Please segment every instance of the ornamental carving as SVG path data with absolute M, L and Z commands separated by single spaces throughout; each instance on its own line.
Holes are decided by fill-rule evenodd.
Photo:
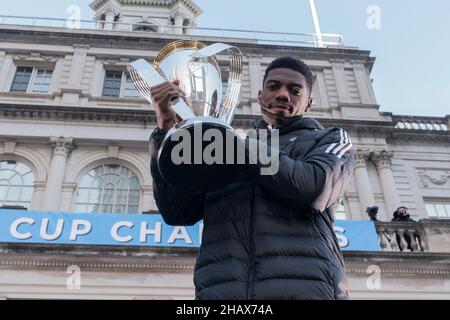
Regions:
M 54 151 L 54 155 L 59 154 L 67 157 L 73 149 L 74 145 L 73 140 L 73 138 L 69 138 L 59 137 L 60 138 L 55 137 L 51 137 L 50 139 Z
M 370 152 L 366 150 L 364 150 L 358 149 L 355 154 L 355 168 L 362 167 L 366 166 L 366 161 L 368 161 L 370 156 Z
M 379 170 L 386 168 L 390 168 L 392 163 L 391 160 L 393 157 L 393 152 L 391 151 L 386 150 L 383 150 L 379 151 L 372 151 L 369 156 L 370 160 L 374 163 L 378 171 Z
M 49 62 L 56 63 L 59 57 L 55 56 L 48 56 L 42 55 L 39 53 L 32 53 L 30 54 L 19 54 L 13 55 L 13 60 L 20 61 L 44 62 Z
M 438 187 L 442 187 L 446 185 L 448 181 L 450 184 L 450 170 L 436 170 L 426 169 L 422 169 L 417 171 L 417 175 L 420 185 L 425 188 L 433 187 L 433 185 Z

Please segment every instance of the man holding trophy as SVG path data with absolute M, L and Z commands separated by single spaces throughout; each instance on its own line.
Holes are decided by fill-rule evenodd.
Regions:
M 216 101 L 206 103 L 201 115 L 192 107 L 198 103 L 186 82 L 192 82 L 193 74 L 183 80 L 164 71 L 166 81 L 156 84 L 151 82 L 141 92 L 152 99 L 158 125 L 150 139 L 154 197 L 165 222 L 171 225 L 192 225 L 203 219 L 204 226 L 200 251 L 195 267 L 194 278 L 197 299 L 275 299 L 348 299 L 348 290 L 342 255 L 333 229 L 334 213 L 338 198 L 347 186 L 352 173 L 353 155 L 351 140 L 344 130 L 337 128 L 325 128 L 315 119 L 303 117 L 312 107 L 311 91 L 313 83 L 313 75 L 307 65 L 300 60 L 284 56 L 273 61 L 266 70 L 262 87 L 257 98 L 261 106 L 262 118 L 252 124 L 253 133 L 243 141 L 236 137 L 233 152 L 240 148 L 235 145 L 244 145 L 246 165 L 221 164 L 211 169 L 206 165 L 186 165 L 175 175 L 170 174 L 175 167 L 172 163 L 167 167 L 168 157 L 163 158 L 164 148 L 172 150 L 177 146 L 168 142 L 181 129 L 193 133 L 199 125 L 202 133 L 214 127 L 224 135 L 234 135 L 230 125 L 234 110 L 224 112 L 234 93 L 227 92 L 221 100 L 222 92 L 216 92 Z M 252 150 L 252 146 L 264 147 L 277 163 L 277 170 L 268 174 L 262 171 L 261 154 Z M 230 81 L 240 82 L 240 68 L 230 66 Z M 206 179 L 212 175 L 221 181 L 217 184 L 202 184 L 196 181 Z M 180 101 L 187 104 L 194 116 L 178 111 Z M 241 53 L 227 47 L 231 63 Z M 190 52 L 188 62 L 203 55 Z M 142 87 L 145 76 L 135 77 Z M 201 90 L 195 95 L 205 97 L 207 92 Z M 220 172 L 224 168 L 227 177 L 221 179 Z M 204 55 L 197 62 L 207 63 Z M 221 124 L 209 118 L 223 119 Z M 263 138 L 276 136 L 279 141 Z M 209 146 L 203 143 L 200 152 Z M 206 53 L 205 48 L 194 49 Z M 231 151 L 224 147 L 225 154 Z M 198 173 L 197 179 L 191 178 Z M 130 73 L 137 73 L 131 68 Z

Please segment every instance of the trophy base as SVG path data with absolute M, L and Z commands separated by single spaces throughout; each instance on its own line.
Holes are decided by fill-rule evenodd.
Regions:
M 183 121 L 168 132 L 160 148 L 158 158 L 158 165 L 161 175 L 166 182 L 175 188 L 188 193 L 206 193 L 220 189 L 236 180 L 237 176 L 245 167 L 245 143 L 235 132 L 233 128 L 219 120 L 209 117 L 197 117 Z

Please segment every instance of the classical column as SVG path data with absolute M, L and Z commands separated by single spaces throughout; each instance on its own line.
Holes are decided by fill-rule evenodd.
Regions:
M 251 106 L 252 110 L 252 114 L 260 114 L 260 105 L 256 101 L 258 93 L 262 86 L 262 80 L 263 76 L 262 72 L 261 63 L 262 55 L 248 55 L 248 60 L 250 80 L 250 84 L 251 94 L 250 98 L 252 102 Z
M 354 172 L 355 180 L 360 202 L 361 209 L 360 213 L 362 218 L 366 217 L 365 212 L 366 208 L 375 205 L 375 200 L 367 170 L 366 164 L 366 160 L 368 160 L 369 154 L 367 151 L 361 150 L 357 150 L 355 159 L 356 163 Z
M 173 33 L 176 34 L 183 34 L 183 25 L 184 17 L 182 15 L 178 14 L 177 14 L 174 19 L 175 29 L 174 27 Z
M 188 24 L 185 26 L 184 30 L 186 35 L 193 35 L 194 33 L 194 29 L 192 29 L 196 27 L 196 25 L 190 20 Z
M 105 19 L 104 30 L 113 30 L 114 28 L 114 21 L 116 14 L 116 13 L 114 10 L 110 9 L 105 13 Z
M 47 211 L 58 211 L 60 208 L 61 195 L 63 183 L 65 175 L 66 164 L 67 158 L 73 148 L 73 138 L 55 137 L 51 137 L 50 139 L 53 149 L 53 155 L 51 161 L 47 179 L 47 183 L 45 193 L 43 204 L 43 209 Z
M 388 218 L 395 211 L 400 204 L 400 202 L 396 186 L 391 167 L 391 160 L 393 156 L 393 152 L 383 150 L 381 151 L 372 152 L 370 156 L 371 161 L 375 164 L 379 175 L 382 187 L 385 200 L 386 207 L 388 214 Z

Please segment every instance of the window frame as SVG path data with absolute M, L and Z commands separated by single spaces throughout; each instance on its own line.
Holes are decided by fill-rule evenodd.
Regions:
M 426 199 L 425 201 L 424 199 L 424 204 L 428 218 L 435 219 L 450 219 L 450 199 Z M 438 205 L 443 206 L 446 216 L 440 216 L 438 211 L 436 207 Z M 432 206 L 434 211 L 436 215 L 431 215 L 429 209 L 427 207 Z
M 23 181 L 25 176 L 31 174 L 32 179 L 32 183 L 28 184 L 25 183 L 21 185 L 8 185 L 5 195 L 5 199 L 0 199 L 0 206 L 5 205 L 10 205 L 13 203 L 15 203 L 11 205 L 16 205 L 22 206 L 30 210 L 33 205 L 33 201 L 36 190 L 35 181 L 36 183 L 36 175 L 34 170 L 32 166 L 31 166 L 26 162 L 20 160 L 5 158 L 7 159 L 0 159 L 0 162 L 13 162 L 17 168 L 19 164 L 23 166 L 28 170 L 25 173 L 18 171 L 15 169 L 9 169 L 7 170 L 14 171 L 16 175 L 20 175 Z M 16 202 L 9 199 L 6 196 L 10 194 L 10 188 L 20 188 L 19 195 Z M 31 188 L 32 190 L 29 197 L 25 200 L 21 200 L 21 196 L 25 189 L 29 189 Z
M 103 83 L 101 92 L 101 96 L 105 98 L 110 98 L 131 99 L 142 99 L 142 98 L 139 92 L 136 87 L 134 87 L 137 93 L 137 95 L 136 96 L 132 96 L 126 95 L 127 89 L 126 87 L 127 83 L 127 79 L 129 76 L 131 80 L 131 77 L 128 72 L 128 71 L 120 69 L 105 69 L 103 80 Z M 104 95 L 105 84 L 107 77 L 107 73 L 109 72 L 121 72 L 121 79 L 119 91 L 119 96 L 110 96 Z
M 82 212 L 96 214 L 106 213 L 101 209 L 105 206 L 111 205 L 111 212 L 105 212 L 108 214 L 131 215 L 140 214 L 143 200 L 143 193 L 141 180 L 136 172 L 136 169 L 126 164 L 108 161 L 107 163 L 98 164 L 85 171 L 79 176 L 77 186 L 73 193 L 72 212 Z M 117 185 L 108 182 L 100 187 L 94 188 L 90 185 L 89 187 L 83 185 L 83 181 L 87 176 L 87 179 L 91 179 L 90 183 L 92 184 L 95 180 L 100 178 L 101 182 L 106 180 L 102 177 L 109 176 L 120 176 L 123 180 L 128 182 L 126 189 L 117 187 Z M 121 176 L 120 170 L 111 172 L 110 169 L 106 169 L 107 166 L 125 168 L 131 175 L 125 180 L 125 176 Z M 106 203 L 105 200 L 106 193 L 108 188 L 106 186 L 111 184 L 116 188 L 109 189 L 115 193 L 111 203 Z M 100 199 L 96 204 L 91 201 L 92 192 L 96 192 L 99 190 Z M 118 200 L 119 193 L 125 191 L 126 191 L 126 202 L 124 203 Z M 131 179 L 136 179 L 139 188 L 133 188 L 131 184 Z M 130 203 L 135 192 L 137 192 L 138 199 L 136 203 Z M 115 212 L 118 206 L 125 206 L 125 212 Z M 93 176 L 90 173 L 98 169 L 101 168 L 101 174 Z M 100 210 L 98 211 L 89 211 L 90 206 L 98 206 Z M 87 198 L 80 198 L 80 191 L 86 195 L 86 191 L 88 196 Z M 129 212 L 130 207 L 136 208 L 137 212 Z M 79 207 L 85 207 L 85 209 L 79 209 Z
M 12 93 L 36 94 L 49 94 L 51 90 L 53 79 L 54 71 L 55 71 L 54 67 L 50 66 L 31 65 L 21 64 L 20 63 L 16 65 L 16 66 L 10 87 L 9 88 L 9 92 Z M 26 91 L 12 91 L 12 89 L 14 85 L 16 79 L 17 71 L 20 68 L 31 68 L 32 70 L 30 77 L 28 82 Z M 48 71 L 52 71 L 51 72 L 50 80 L 48 86 L 48 90 L 45 92 L 35 92 L 33 91 L 33 87 L 37 78 L 37 75 L 39 70 L 43 70 L 47 73 Z

